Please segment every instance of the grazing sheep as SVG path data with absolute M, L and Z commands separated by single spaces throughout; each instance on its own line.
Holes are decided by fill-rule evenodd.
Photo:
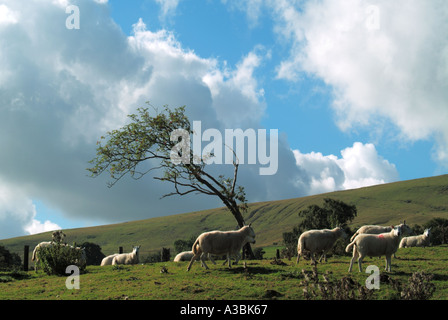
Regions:
M 192 251 L 185 251 L 176 255 L 174 259 L 174 262 L 186 261 L 190 261 L 194 254 Z
M 355 239 L 357 235 L 362 234 L 376 234 L 387 233 L 391 231 L 393 227 L 389 226 L 368 225 L 367 225 L 360 227 L 351 238 L 350 241 L 351 242 Z M 403 234 L 410 234 L 412 233 L 412 229 L 403 221 L 404 222 L 399 225 L 403 228 L 402 229 Z
M 395 253 L 398 248 L 402 235 L 402 226 L 400 225 L 396 227 L 391 227 L 392 230 L 388 233 L 383 233 L 378 235 L 372 234 L 359 234 L 346 248 L 346 252 L 350 252 L 353 247 L 353 254 L 348 272 L 351 272 L 354 260 L 358 258 L 359 271 L 362 272 L 362 259 L 367 256 L 373 257 L 382 256 L 386 256 L 386 271 L 391 271 L 391 258 L 393 253 Z
M 119 255 L 119 253 L 115 253 L 115 254 L 110 255 L 102 259 L 101 266 L 110 265 L 112 265 L 112 261 L 115 256 Z
M 214 265 L 215 263 L 211 255 L 227 255 L 228 266 L 231 268 L 231 262 L 230 255 L 236 255 L 236 264 L 240 257 L 239 253 L 244 245 L 247 243 L 255 243 L 255 234 L 250 224 L 249 226 L 244 226 L 236 231 L 214 231 L 202 233 L 195 241 L 192 247 L 192 251 L 194 254 L 188 266 L 187 271 L 189 271 L 194 261 L 200 258 L 203 266 L 207 269 L 209 269 L 205 262 L 205 258 L 207 255 Z
M 423 234 L 415 236 L 408 237 L 404 237 L 401 241 L 399 247 L 399 248 L 414 247 L 424 247 L 429 246 L 430 234 L 430 228 L 425 230 Z
M 139 250 L 140 246 L 134 246 L 132 252 L 130 253 L 125 253 L 119 254 L 114 256 L 112 260 L 112 265 L 121 265 L 119 264 L 127 265 L 138 264 L 139 262 Z
M 325 262 L 326 260 L 326 252 L 332 248 L 338 238 L 342 237 L 347 235 L 341 227 L 337 227 L 333 229 L 309 230 L 301 234 L 298 240 L 298 244 L 297 248 L 298 254 L 296 264 L 298 264 L 301 255 L 303 255 L 305 251 L 309 251 L 311 254 L 312 263 L 316 261 L 315 256 L 316 253 L 322 253 L 319 263 L 325 255 Z

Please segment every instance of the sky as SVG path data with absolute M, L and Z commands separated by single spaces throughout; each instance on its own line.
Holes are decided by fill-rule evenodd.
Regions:
M 259 175 L 260 164 L 241 164 L 238 181 L 245 189 L 249 202 L 276 200 L 446 174 L 448 165 L 448 3 L 444 0 L 200 0 L 0 0 L 0 239 L 54 230 L 93 226 L 188 212 L 224 206 L 216 197 L 201 195 L 160 198 L 173 190 L 172 185 L 146 177 L 137 181 L 126 177 L 109 189 L 107 174 L 91 179 L 86 169 L 95 155 L 97 142 L 105 133 L 129 123 L 127 116 L 149 101 L 155 106 L 186 107 L 189 120 L 201 121 L 203 129 L 214 128 L 221 132 L 230 129 L 278 129 L 278 169 L 274 175 Z M 214 165 L 209 168 L 215 174 L 232 174 L 232 166 Z

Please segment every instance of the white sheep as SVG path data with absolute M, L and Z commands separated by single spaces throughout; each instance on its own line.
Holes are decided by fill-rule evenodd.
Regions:
M 122 264 L 126 265 L 137 264 L 139 263 L 139 250 L 140 246 L 134 246 L 133 251 L 130 253 L 125 253 L 119 254 L 113 257 L 112 261 L 112 265 L 118 265 Z
M 110 255 L 102 259 L 101 266 L 110 265 L 112 265 L 112 261 L 115 256 L 119 255 L 119 253 L 115 253 L 115 254 Z
M 181 252 L 175 256 L 174 261 L 175 262 L 186 261 L 190 261 L 194 254 L 192 251 L 183 251 L 185 252 Z
M 362 272 L 362 259 L 367 256 L 373 257 L 382 256 L 386 256 L 386 271 L 391 271 L 391 256 L 397 251 L 402 235 L 402 226 L 400 225 L 396 227 L 391 227 L 392 230 L 388 233 L 383 233 L 378 235 L 372 234 L 359 234 L 346 248 L 346 252 L 350 252 L 353 247 L 353 254 L 348 272 L 351 272 L 354 260 L 358 258 L 359 271 Z
M 222 255 L 226 254 L 229 268 L 231 268 L 231 262 L 230 255 L 236 256 L 236 264 L 240 257 L 239 253 L 244 245 L 247 243 L 255 243 L 255 234 L 250 224 L 248 226 L 244 226 L 236 231 L 214 231 L 202 233 L 196 240 L 192 247 L 192 250 L 194 254 L 186 270 L 189 271 L 194 261 L 200 258 L 203 267 L 208 268 L 205 262 L 205 258 L 208 254 L 208 257 L 213 264 L 216 264 L 211 255 Z
M 389 226 L 368 225 L 363 225 L 365 226 L 360 227 L 353 235 L 350 240 L 351 243 L 354 240 L 358 234 L 376 234 L 387 233 L 391 231 L 393 227 Z M 403 221 L 404 222 L 399 225 L 403 228 L 402 229 L 403 234 L 410 234 L 412 233 L 412 229 Z
M 331 249 L 334 245 L 337 239 L 343 236 L 347 235 L 341 227 L 337 227 L 333 229 L 309 230 L 301 234 L 298 240 L 298 245 L 297 249 L 298 253 L 296 264 L 298 264 L 301 255 L 303 255 L 305 251 L 309 251 L 311 254 L 311 258 L 315 263 L 315 253 L 322 253 L 319 263 L 325 255 L 325 262 L 326 260 L 326 252 Z
M 424 247 L 429 246 L 430 234 L 430 228 L 429 228 L 425 230 L 423 234 L 415 236 L 408 237 L 404 237 L 401 241 L 399 247 L 399 248 L 414 247 Z

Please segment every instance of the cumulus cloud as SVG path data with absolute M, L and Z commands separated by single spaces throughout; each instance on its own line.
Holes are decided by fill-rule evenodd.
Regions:
M 395 165 L 384 159 L 378 154 L 373 144 L 363 144 L 357 141 L 352 147 L 348 147 L 341 151 L 341 159 L 334 155 L 329 155 L 325 156 L 321 153 L 315 152 L 304 154 L 297 150 L 293 150 L 297 165 L 302 168 L 311 179 L 309 194 L 313 194 L 350 189 L 398 181 L 399 175 Z
M 448 98 L 448 7 L 447 1 L 401 0 L 391 2 L 386 0 L 310 1 L 296 3 L 284 0 L 270 2 L 277 22 L 278 34 L 291 43 L 290 57 L 284 60 L 278 68 L 278 77 L 292 81 L 299 81 L 303 71 L 318 77 L 334 89 L 334 100 L 333 105 L 339 127 L 345 131 L 358 126 L 369 128 L 380 125 L 386 119 L 395 125 L 400 133 L 400 138 L 410 142 L 422 139 L 436 139 L 436 159 L 448 167 L 448 108 L 446 102 Z
M 256 70 L 271 54 L 260 45 L 245 54 L 234 67 L 213 58 L 204 58 L 182 47 L 173 34 L 166 30 L 150 31 L 141 20 L 136 22 L 131 36 L 127 37 L 109 16 L 106 1 L 78 0 L 81 18 L 81 29 L 66 29 L 65 24 L 66 14 L 63 0 L 42 2 L 38 0 L 4 0 L 0 26 L 0 148 L 0 238 L 59 227 L 50 221 L 36 221 L 36 209 L 30 198 L 56 208 L 71 219 L 102 221 L 106 223 L 134 220 L 223 206 L 217 197 L 201 196 L 161 199 L 161 196 L 172 191 L 172 185 L 154 180 L 149 176 L 137 181 L 126 177 L 112 188 L 106 188 L 107 176 L 92 179 L 87 176 L 88 161 L 95 156 L 96 143 L 100 136 L 125 124 L 128 114 L 133 113 L 148 100 L 155 106 L 168 105 L 172 107 L 186 105 L 189 119 L 202 121 L 203 128 L 260 128 L 260 121 L 266 112 L 263 89 L 255 77 Z M 241 166 L 239 182 L 246 188 L 249 201 L 263 201 L 307 195 L 313 182 L 324 169 L 316 169 L 312 159 L 298 166 L 285 137 L 279 135 L 278 172 L 273 176 L 259 176 L 259 166 Z M 349 165 L 350 152 L 343 156 L 346 168 L 339 159 L 327 161 L 328 171 L 334 173 L 335 188 L 350 182 L 352 186 L 371 175 L 380 182 L 382 177 Z M 232 174 L 232 166 L 217 166 L 210 168 L 214 174 Z M 343 172 L 355 172 L 354 177 L 347 176 L 343 182 L 339 181 L 337 166 Z M 326 185 L 313 187 L 317 192 Z M 384 169 L 384 163 L 379 165 L 378 170 Z
M 211 58 L 201 58 L 192 51 L 184 49 L 171 32 L 162 29 L 155 32 L 148 30 L 142 21 L 136 21 L 133 34 L 127 37 L 111 19 L 103 2 L 79 1 L 82 28 L 69 30 L 65 26 L 66 13 L 62 2 L 27 1 L 26 7 L 21 1 L 4 1 L 9 12 L 18 12 L 16 23 L 0 24 L 1 67 L 0 78 L 0 170 L 1 186 L 7 188 L 11 185 L 19 186 L 27 207 L 21 208 L 19 202 L 7 197 L 0 213 L 5 231 L 13 225 L 17 226 L 16 233 L 43 227 L 55 227 L 49 222 L 33 222 L 35 212 L 29 199 L 36 199 L 57 208 L 70 218 L 88 219 L 94 217 L 95 221 L 126 221 L 221 206 L 219 199 L 211 197 L 186 197 L 160 200 L 161 196 L 172 191 L 172 186 L 155 181 L 150 177 L 137 181 L 125 178 L 111 189 L 106 188 L 107 176 L 92 179 L 87 177 L 88 160 L 94 158 L 96 142 L 106 131 L 118 128 L 127 121 L 126 115 L 134 112 L 148 100 L 157 107 L 166 104 L 172 107 L 186 105 L 189 119 L 202 121 L 204 129 L 215 128 L 222 130 L 228 126 L 258 126 L 265 109 L 262 90 L 252 74 L 267 54 L 258 48 L 244 56 L 236 66 L 232 67 Z M 248 168 L 246 177 L 240 181 L 249 189 L 253 181 L 259 181 L 258 170 Z M 256 194 L 261 200 L 272 191 L 262 190 Z M 228 169 L 214 168 L 216 173 Z M 18 216 L 13 219 L 9 217 L 14 213 Z
M 31 199 L 24 193 L 23 189 L 17 186 L 9 184 L 4 181 L 0 181 L 0 235 L 2 238 L 6 238 L 24 234 L 33 234 L 52 230 L 61 229 L 58 225 L 49 221 L 41 222 L 35 219 L 36 215 L 36 208 Z

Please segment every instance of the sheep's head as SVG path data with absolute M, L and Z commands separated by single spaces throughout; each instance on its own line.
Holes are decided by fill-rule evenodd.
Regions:
M 394 236 L 397 236 L 398 237 L 402 235 L 402 226 L 400 225 L 395 227 L 394 226 L 390 226 L 392 227 Z
M 425 237 L 429 237 L 430 235 L 430 229 L 432 228 L 429 228 L 424 231 L 424 235 Z
M 247 225 L 249 226 L 245 226 L 242 228 L 246 228 L 246 240 L 247 242 L 255 244 L 256 242 L 255 237 L 255 233 L 252 227 L 251 228 L 251 224 Z

